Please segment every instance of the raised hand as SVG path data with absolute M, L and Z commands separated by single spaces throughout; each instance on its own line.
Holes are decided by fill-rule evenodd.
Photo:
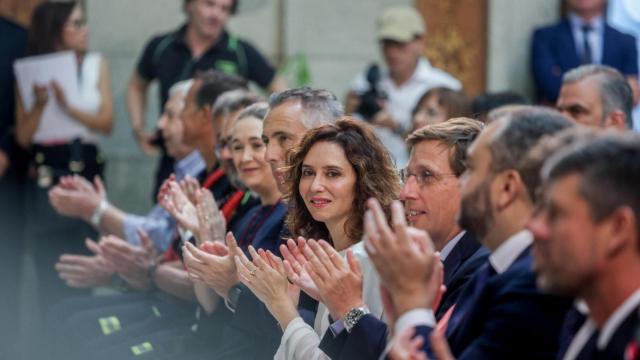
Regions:
M 191 203 L 196 204 L 196 195 L 197 191 L 201 188 L 200 183 L 195 179 L 189 175 L 186 175 L 179 183 L 179 184 L 183 192 Z
M 391 295 L 396 312 L 398 316 L 409 310 L 417 308 L 425 308 L 432 309 L 441 287 L 443 267 L 438 254 L 433 251 L 433 247 L 430 237 L 426 232 L 415 230 L 409 230 L 402 205 L 397 201 L 392 204 L 392 213 L 393 231 L 389 226 L 383 211 L 377 200 L 371 198 L 368 202 L 369 209 L 365 215 L 365 248 L 377 271 L 380 276 L 381 282 Z
M 285 260 L 283 262 L 285 272 L 290 281 L 296 285 L 309 296 L 318 301 L 320 301 L 320 296 L 318 288 L 305 268 L 307 260 L 304 254 L 304 249 L 306 245 L 306 240 L 302 237 L 298 237 L 297 243 L 292 239 L 288 239 L 286 245 L 280 245 L 280 251 Z
M 226 222 L 224 217 L 217 205 L 212 193 L 207 189 L 197 189 L 195 196 L 196 202 L 196 210 L 198 221 L 198 232 L 195 234 L 198 245 L 208 242 L 224 242 L 224 238 L 226 230 Z
M 271 313 L 276 318 L 283 329 L 285 329 L 288 323 L 297 316 L 296 300 L 291 298 L 291 294 L 296 292 L 290 291 L 290 285 L 285 274 L 284 266 L 281 260 L 273 255 L 262 250 L 257 251 L 250 245 L 249 250 L 253 261 L 250 261 L 241 251 L 235 256 L 235 260 L 239 278 L 242 283 L 246 286 L 265 304 Z
M 68 286 L 76 288 L 88 288 L 108 285 L 114 272 L 114 265 L 105 259 L 102 255 L 100 247 L 95 241 L 87 238 L 85 241 L 86 246 L 93 254 L 92 256 L 65 254 L 62 255 L 54 267 L 58 272 L 59 276 Z
M 347 252 L 347 260 L 345 261 L 341 256 L 330 244 L 322 240 L 318 242 L 309 239 L 303 253 L 309 261 L 305 264 L 305 268 L 316 285 L 318 289 L 322 303 L 326 306 L 334 319 L 340 319 L 344 317 L 350 309 L 364 306 L 363 295 L 363 277 L 358 262 L 350 249 Z
M 234 258 L 240 251 L 237 246 L 237 243 L 232 233 L 228 232 L 226 238 L 227 245 L 225 251 L 217 250 L 219 256 L 201 249 L 187 242 L 183 248 L 183 257 L 184 263 L 192 280 L 199 283 L 204 284 L 212 289 L 220 296 L 227 298 L 229 290 L 239 281 L 236 269 L 236 264 Z M 209 248 L 211 243 L 205 243 L 202 247 Z
M 191 203 L 182 190 L 179 184 L 174 181 L 168 182 L 168 188 L 164 190 L 160 204 L 178 223 L 182 229 L 190 231 L 194 234 L 198 233 L 199 227 L 198 218 L 195 205 Z
M 152 281 L 149 277 L 149 268 L 156 264 L 157 254 L 153 245 L 145 232 L 139 229 L 138 233 L 141 241 L 141 246 L 136 246 L 114 236 L 106 236 L 101 243 L 102 252 L 107 260 L 114 264 L 116 270 L 121 277 L 132 287 L 136 289 L 149 289 L 153 285 Z

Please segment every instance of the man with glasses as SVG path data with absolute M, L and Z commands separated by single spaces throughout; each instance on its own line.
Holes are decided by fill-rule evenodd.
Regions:
M 473 275 L 478 267 L 486 261 L 489 252 L 482 247 L 472 234 L 461 229 L 457 222 L 457 216 L 460 206 L 460 191 L 459 178 L 466 169 L 466 149 L 481 131 L 483 126 L 479 121 L 465 118 L 457 118 L 446 122 L 427 126 L 411 134 L 407 139 L 410 155 L 408 166 L 400 171 L 404 185 L 399 198 L 403 201 L 409 223 L 414 227 L 429 233 L 444 265 L 444 284 L 446 288 L 436 312 L 436 318 L 440 319 L 456 301 L 462 288 Z M 344 330 L 338 334 L 327 332 L 320 347 L 333 358 L 377 358 L 383 351 L 386 345 L 387 326 L 373 315 L 363 315 L 348 333 Z

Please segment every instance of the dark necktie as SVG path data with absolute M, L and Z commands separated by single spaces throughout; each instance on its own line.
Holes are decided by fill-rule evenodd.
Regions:
M 461 295 L 447 326 L 447 336 L 453 333 L 456 329 L 463 321 L 469 312 L 473 310 L 483 292 L 486 285 L 492 276 L 496 274 L 496 272 L 488 262 L 478 270 L 472 282 L 467 285 Z
M 593 27 L 588 24 L 582 25 L 583 45 L 583 51 L 581 59 L 581 65 L 589 64 L 593 63 L 593 59 L 591 46 L 588 40 L 588 35 L 593 31 Z

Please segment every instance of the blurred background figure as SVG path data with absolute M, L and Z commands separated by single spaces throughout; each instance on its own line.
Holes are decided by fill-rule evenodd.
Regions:
M 527 105 L 528 101 L 520 94 L 510 91 L 506 91 L 502 92 L 490 92 L 479 95 L 474 98 L 471 104 L 471 109 L 473 117 L 483 122 L 487 122 L 488 113 L 497 108 L 509 105 Z
M 462 92 L 443 87 L 438 87 L 429 90 L 423 94 L 412 111 L 412 132 L 427 125 L 430 125 L 442 122 L 452 118 L 463 117 L 470 117 L 471 113 L 470 103 L 466 96 Z
M 396 6 L 385 9 L 377 20 L 376 36 L 384 59 L 385 67 L 373 64 L 355 78 L 348 93 L 345 107 L 346 113 L 353 113 L 377 126 L 377 133 L 394 158 L 398 166 L 403 167 L 409 158 L 403 138 L 412 129 L 411 112 L 424 92 L 434 87 L 445 87 L 460 91 L 462 87 L 460 82 L 445 71 L 433 67 L 424 55 L 424 41 L 426 33 L 426 27 L 422 17 L 414 7 Z
M 214 69 L 225 73 L 239 76 L 254 83 L 267 91 L 276 91 L 286 89 L 286 83 L 277 76 L 274 68 L 263 55 L 249 43 L 228 32 L 226 26 L 229 19 L 236 12 L 238 0 L 183 0 L 183 10 L 186 15 L 186 21 L 176 30 L 153 37 L 146 45 L 128 84 L 127 93 L 128 110 L 134 136 L 140 148 L 148 154 L 154 154 L 160 149 L 162 153 L 159 165 L 156 172 L 156 181 L 154 187 L 154 195 L 160 185 L 172 171 L 174 159 L 167 155 L 157 130 L 148 134 L 145 123 L 146 99 L 147 92 L 151 83 L 158 79 L 160 90 L 160 104 L 166 104 L 169 88 L 177 82 L 191 78 L 198 72 Z
M 19 145 L 28 150 L 30 158 L 28 172 L 25 228 L 28 244 L 35 260 L 38 288 L 38 298 L 44 309 L 62 298 L 75 294 L 58 277 L 54 267 L 59 255 L 66 252 L 83 253 L 85 237 L 94 237 L 96 233 L 92 227 L 78 220 L 73 220 L 57 215 L 49 203 L 47 192 L 62 176 L 76 174 L 92 181 L 95 176 L 103 174 L 104 160 L 97 145 L 100 134 L 110 134 L 113 124 L 113 113 L 111 89 L 107 62 L 100 54 L 88 51 L 88 30 L 84 10 L 77 2 L 47 2 L 40 5 L 34 11 L 28 36 L 27 55 L 40 55 L 66 51 L 73 52 L 77 60 L 78 76 L 79 98 L 69 99 L 57 82 L 34 87 L 35 103 L 31 109 L 25 109 L 19 95 L 16 105 L 16 139 Z M 51 120 L 43 116 L 46 104 L 53 101 L 74 120 L 87 129 L 84 136 L 63 138 L 46 132 L 48 128 L 41 128 L 41 124 Z M 105 208 L 99 207 L 91 218 L 95 218 Z M 39 140 L 34 140 L 36 133 Z
M 621 72 L 627 79 L 634 90 L 636 103 L 640 100 L 638 84 L 638 56 L 635 38 L 611 27 L 605 18 L 606 0 L 565 0 L 564 5 L 567 11 L 566 17 L 556 24 L 536 30 L 533 37 L 532 52 L 532 66 L 533 74 L 537 88 L 537 96 L 539 101 L 546 104 L 554 104 L 558 98 L 562 77 L 566 71 L 581 65 L 592 64 L 599 64 L 611 66 Z
M 0 291 L 0 303 L 3 304 L 0 311 L 0 318 L 4 319 L 0 325 L 0 358 L 14 358 L 18 332 L 15 327 L 18 322 L 18 291 L 7 291 L 15 288 L 16 283 L 22 274 L 22 254 L 24 250 L 23 234 L 24 192 L 25 153 L 16 144 L 14 138 L 15 117 L 14 78 L 12 67 L 13 61 L 22 56 L 26 45 L 27 32 L 24 28 L 0 16 L 0 200 L 0 244 L 3 250 L 0 254 L 0 288 L 5 290 Z

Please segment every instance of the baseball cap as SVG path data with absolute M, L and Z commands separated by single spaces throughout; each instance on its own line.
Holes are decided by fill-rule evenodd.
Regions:
M 427 31 L 422 17 L 415 8 L 407 6 L 393 6 L 385 9 L 377 20 L 377 36 L 378 40 L 391 40 L 405 43 L 414 40 L 416 36 L 424 34 Z

